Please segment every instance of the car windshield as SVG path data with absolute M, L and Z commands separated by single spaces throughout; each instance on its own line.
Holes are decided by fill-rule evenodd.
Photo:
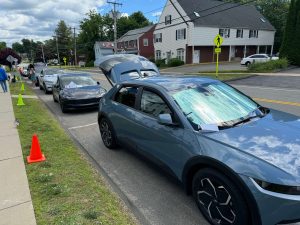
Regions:
M 194 127 L 198 127 L 202 125 L 206 125 L 211 124 L 219 126 L 230 126 L 243 119 L 244 119 L 257 109 L 258 107 L 257 103 L 256 103 L 246 96 L 239 92 L 233 88 L 223 83 L 219 82 L 215 82 L 213 83 L 203 84 L 188 88 L 183 90 L 177 91 L 173 93 L 173 97 L 183 112 Z
M 60 70 L 53 70 L 49 69 L 51 70 L 47 69 L 49 70 L 45 70 L 44 74 L 47 75 L 55 75 L 63 72 Z
M 62 77 L 61 80 L 62 86 L 65 88 L 77 88 L 87 86 L 92 86 L 97 85 L 97 82 L 90 77 L 88 76 L 64 76 L 66 77 Z

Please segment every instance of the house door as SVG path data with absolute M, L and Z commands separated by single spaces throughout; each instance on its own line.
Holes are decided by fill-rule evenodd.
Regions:
M 231 46 L 231 53 L 230 58 L 231 60 L 235 58 L 236 56 L 236 50 L 235 46 Z
M 168 63 L 170 61 L 171 57 L 171 51 L 170 51 L 166 53 L 166 57 L 167 55 L 166 59 L 166 63 Z
M 194 50 L 193 55 L 193 63 L 200 63 L 200 50 Z

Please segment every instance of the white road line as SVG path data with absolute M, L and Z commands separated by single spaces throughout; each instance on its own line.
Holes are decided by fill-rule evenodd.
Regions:
M 231 84 L 232 86 L 237 87 L 251 88 L 255 89 L 270 90 L 283 91 L 300 92 L 300 89 L 295 89 L 279 88 L 265 87 L 255 86 L 239 85 Z
M 82 128 L 91 126 L 98 125 L 98 123 L 90 123 L 92 124 L 87 124 L 85 125 L 72 127 L 68 128 L 70 130 Z

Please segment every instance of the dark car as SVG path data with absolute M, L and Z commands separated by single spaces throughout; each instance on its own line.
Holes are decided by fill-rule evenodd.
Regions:
M 234 88 L 220 81 L 204 77 L 176 76 L 162 76 L 158 73 L 155 64 L 134 58 L 116 56 L 100 63 L 100 67 L 113 86 L 100 101 L 98 119 L 101 136 L 104 144 L 107 148 L 114 148 L 121 145 L 139 153 L 156 163 L 174 176 L 183 186 L 188 194 L 192 194 L 200 210 L 210 224 L 255 225 L 271 225 L 300 221 L 300 119 L 289 114 L 265 108 Z
M 53 98 L 54 102 L 59 102 L 62 112 L 64 113 L 71 109 L 82 108 L 97 108 L 99 104 L 100 99 L 106 92 L 106 90 L 100 86 L 100 83 L 95 81 L 89 74 L 62 74 L 57 77 L 57 81 L 53 86 Z

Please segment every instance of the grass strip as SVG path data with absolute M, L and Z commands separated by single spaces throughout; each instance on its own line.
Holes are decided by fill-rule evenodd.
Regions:
M 25 161 L 26 169 L 37 222 L 37 224 L 59 224 L 63 225 L 74 224 L 104 224 L 121 225 L 136 224 L 132 214 L 126 210 L 116 195 L 110 191 L 100 174 L 92 167 L 78 149 L 55 118 L 39 100 L 35 99 L 26 99 L 26 106 L 20 107 L 16 106 L 17 101 L 14 97 L 13 101 L 15 116 L 20 122 L 18 129 L 22 147 L 24 160 L 29 154 L 31 144 L 31 140 L 33 133 L 37 133 L 41 148 L 46 157 L 46 161 L 41 163 L 29 164 Z M 12 84 L 10 89 L 16 91 L 18 84 Z M 29 89 L 28 85 L 25 85 L 25 90 Z
M 220 74 L 219 73 L 218 78 L 216 76 L 216 74 L 197 74 L 198 76 L 209 77 L 214 79 L 220 79 L 218 80 L 224 81 L 228 80 L 235 79 L 245 78 L 250 76 L 253 74 Z
M 27 80 L 28 82 L 27 78 L 25 81 L 22 77 L 22 81 L 22 82 L 17 82 L 15 83 L 10 83 L 10 93 L 14 95 L 22 94 L 23 95 L 35 95 L 35 94 L 32 89 L 33 88 L 30 88 L 26 82 Z M 23 82 L 24 84 L 24 91 L 21 91 L 21 89 L 22 83 Z

